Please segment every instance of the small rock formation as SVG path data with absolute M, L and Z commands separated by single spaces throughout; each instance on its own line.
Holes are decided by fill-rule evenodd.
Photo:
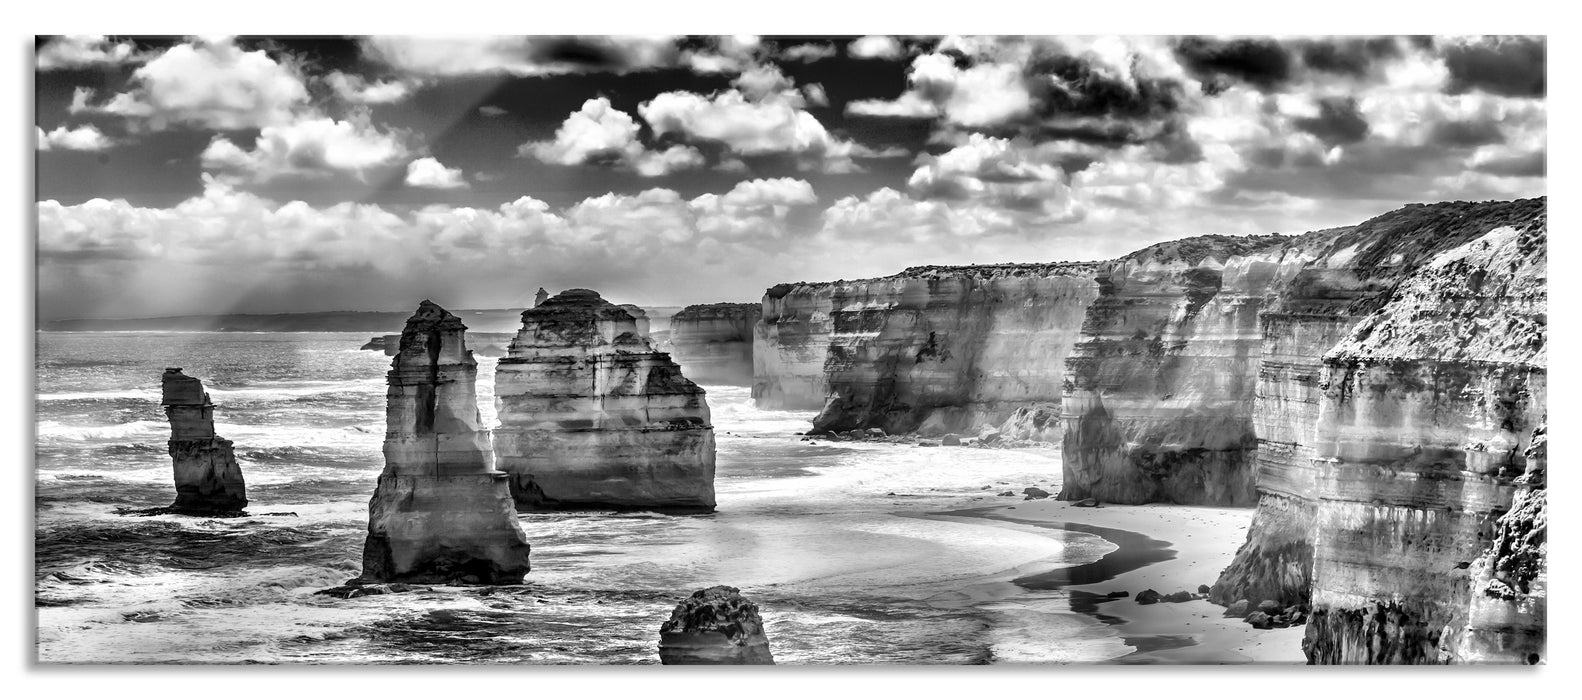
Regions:
M 738 588 L 727 586 L 715 586 L 697 591 L 677 605 L 670 617 L 661 627 L 659 649 L 662 665 L 769 665 L 774 663 L 757 606 L 741 595 Z
M 495 470 L 490 434 L 482 428 L 476 397 L 476 363 L 465 342 L 465 325 L 455 316 L 425 299 L 407 323 L 387 378 L 387 432 L 384 445 L 385 467 L 370 503 L 369 531 L 364 546 L 362 575 L 353 582 L 520 584 L 529 569 L 529 545 L 518 522 L 507 485 L 507 475 Z
M 173 433 L 167 444 L 172 459 L 177 496 L 167 512 L 198 515 L 239 512 L 247 506 L 244 478 L 233 451 L 233 443 L 215 434 L 213 418 L 214 407 L 200 380 L 183 374 L 182 368 L 167 368 L 162 376 L 162 402 Z
M 688 306 L 671 317 L 669 341 L 672 356 L 689 378 L 699 383 L 749 386 L 753 383 L 753 361 L 754 325 L 762 315 L 762 305 L 758 303 L 720 303 Z
M 511 475 L 511 491 L 519 507 L 528 510 L 608 507 L 654 509 L 676 512 L 706 512 L 714 510 L 715 441 L 704 390 L 684 376 L 667 354 L 654 351 L 644 329 L 645 320 L 587 289 L 570 289 L 521 314 L 524 324 L 496 370 L 496 403 L 501 424 L 495 433 L 500 468 Z
M 535 308 L 542 305 L 550 296 L 546 290 L 542 287 L 540 287 L 535 294 L 534 305 Z

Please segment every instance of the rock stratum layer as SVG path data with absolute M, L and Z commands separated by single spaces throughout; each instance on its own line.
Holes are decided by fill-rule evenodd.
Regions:
M 239 512 L 247 506 L 244 477 L 235 456 L 232 442 L 216 435 L 213 418 L 214 407 L 200 380 L 183 374 L 181 368 L 167 368 L 161 378 L 163 404 L 172 432 L 167 445 L 173 465 L 176 499 L 169 508 L 170 512 L 196 515 Z
M 1067 500 L 1095 499 L 1121 503 L 1173 502 L 1189 504 L 1252 505 L 1255 500 L 1252 462 L 1256 441 L 1251 423 L 1253 391 L 1261 340 L 1257 321 L 1261 302 L 1278 266 L 1281 254 L 1263 252 L 1287 240 L 1283 235 L 1238 237 L 1203 236 L 1154 245 L 1101 267 L 1094 276 L 1099 292 L 1082 321 L 1081 336 L 1067 358 L 1062 408 L 1064 477 L 1059 498 Z
M 766 665 L 774 663 L 757 606 L 742 596 L 737 588 L 726 586 L 715 586 L 697 591 L 677 605 L 669 619 L 661 627 L 660 656 L 664 665 Z
M 681 511 L 711 511 L 714 507 L 715 441 L 704 390 L 684 376 L 667 354 L 654 351 L 646 334 L 646 319 L 608 302 L 592 291 L 573 288 L 522 314 L 523 325 L 496 371 L 496 403 L 501 424 L 495 433 L 499 467 L 511 475 L 511 491 L 521 509 L 545 509 L 617 507 Z
M 700 383 L 749 386 L 753 383 L 753 366 L 754 326 L 762 315 L 762 305 L 757 303 L 721 303 L 688 306 L 671 317 L 668 341 L 671 355 L 690 379 Z
M 369 533 L 365 541 L 361 582 L 518 584 L 529 570 L 529 545 L 518 522 L 505 474 L 495 470 L 490 433 L 482 428 L 476 395 L 476 362 L 465 344 L 465 325 L 456 317 L 426 299 L 407 323 L 387 378 L 387 432 L 384 444 L 385 466 L 370 504 Z

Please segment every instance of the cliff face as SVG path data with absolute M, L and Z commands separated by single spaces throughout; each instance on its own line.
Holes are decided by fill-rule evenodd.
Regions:
M 757 303 L 691 305 L 671 317 L 669 339 L 671 356 L 682 368 L 689 378 L 701 383 L 749 386 L 753 383 L 753 368 L 754 326 L 762 315 L 762 305 Z
M 737 588 L 726 586 L 716 586 L 697 591 L 677 605 L 671 616 L 661 627 L 660 656 L 663 665 L 768 665 L 774 663 L 757 606 L 742 596 Z
M 831 288 L 831 328 L 825 372 L 831 398 L 814 421 L 814 430 L 837 431 L 878 427 L 890 433 L 923 433 L 974 432 L 983 425 L 1000 426 L 1018 408 L 1059 399 L 1066 355 L 1074 343 L 1084 310 L 1097 293 L 1089 264 L 1068 264 L 913 268 L 885 278 L 834 283 Z
M 1475 647 L 1489 642 L 1486 613 L 1467 636 L 1473 599 L 1501 598 L 1511 584 L 1486 582 L 1479 588 L 1470 564 L 1492 549 L 1479 574 L 1499 568 L 1500 553 L 1522 547 L 1531 513 L 1500 523 L 1514 501 L 1517 476 L 1544 469 L 1527 459 L 1533 433 L 1546 420 L 1546 222 L 1542 213 L 1526 221 L 1514 221 L 1439 255 L 1400 284 L 1389 301 L 1326 355 L 1314 444 L 1316 515 L 1312 585 L 1313 614 L 1304 645 L 1311 663 L 1431 663 L 1454 660 L 1459 636 Z M 1534 596 L 1518 564 L 1506 567 L 1522 596 Z M 1531 637 L 1517 636 L 1514 647 L 1530 647 Z M 1511 607 L 1519 618 L 1523 604 L 1480 607 Z
M 515 514 L 504 474 L 495 470 L 490 434 L 482 428 L 475 392 L 476 363 L 465 343 L 465 327 L 458 318 L 426 300 L 407 323 L 388 377 L 385 466 L 370 504 L 369 532 L 364 547 L 362 582 L 387 582 L 516 584 L 529 570 L 529 546 Z
M 828 396 L 828 387 L 824 372 L 830 338 L 833 285 L 828 283 L 778 285 L 767 290 L 762 302 L 762 316 L 753 329 L 753 373 L 752 396 L 757 407 L 764 409 L 793 410 L 822 410 Z
M 1258 316 L 1265 294 L 1284 260 L 1283 235 L 1238 237 L 1202 236 L 1152 246 L 1102 267 L 1094 277 L 1100 291 L 1081 324 L 1081 336 L 1066 362 L 1066 387 L 1062 404 L 1064 480 L 1060 498 L 1070 500 L 1091 498 L 1120 503 L 1167 502 L 1222 505 L 1251 505 L 1254 501 L 1252 401 L 1260 347 Z
M 162 400 L 172 433 L 167 445 L 172 460 L 177 497 L 169 508 L 171 512 L 200 515 L 241 511 L 248 505 L 243 475 L 234 454 L 233 443 L 215 434 L 213 418 L 214 407 L 200 380 L 183 374 L 181 368 L 167 368 L 162 376 Z
M 714 508 L 715 443 L 704 391 L 685 376 L 667 354 L 654 351 L 638 318 L 587 290 L 573 288 L 522 314 L 523 326 L 496 372 L 496 403 L 501 424 L 495 434 L 500 468 L 511 474 L 511 491 L 521 509 L 599 507 L 649 508 L 682 511 L 708 511 Z
M 1306 234 L 1284 245 L 1285 252 L 1260 317 L 1263 340 L 1252 418 L 1258 445 L 1256 456 L 1258 504 L 1246 542 L 1214 587 L 1210 597 L 1218 603 L 1272 599 L 1288 605 L 1310 602 L 1317 512 L 1316 432 L 1324 391 L 1322 358 L 1364 320 L 1389 300 L 1392 287 L 1443 253 L 1505 225 L 1526 225 L 1544 214 L 1544 199 L 1508 202 L 1454 203 L 1409 206 L 1357 225 Z

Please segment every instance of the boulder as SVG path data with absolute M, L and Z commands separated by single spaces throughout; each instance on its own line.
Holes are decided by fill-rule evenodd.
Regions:
M 1225 613 L 1226 617 L 1242 618 L 1246 617 L 1250 608 L 1250 602 L 1244 599 L 1235 602 L 1228 606 Z
M 865 431 L 869 438 L 881 439 L 887 437 L 886 432 L 880 428 L 870 428 Z
M 1260 602 L 1257 609 L 1259 611 L 1272 616 L 1281 613 L 1284 607 L 1276 601 L 1272 600 L 1265 600 Z
M 1025 500 L 1045 499 L 1051 496 L 1050 492 L 1037 487 L 1028 487 L 1023 489 L 1023 493 L 1027 495 Z
M 1165 595 L 1162 599 L 1163 602 L 1174 603 L 1188 602 L 1194 599 L 1194 595 L 1186 591 L 1179 591 Z
M 1150 605 L 1160 602 L 1161 598 L 1160 594 L 1156 591 L 1152 589 L 1147 589 L 1137 594 L 1134 601 L 1142 605 Z
M 757 606 L 741 595 L 738 588 L 727 586 L 715 586 L 697 591 L 677 605 L 669 619 L 661 626 L 659 652 L 662 665 L 768 665 L 774 663 Z
M 1273 620 L 1271 616 L 1261 611 L 1255 611 L 1246 616 L 1244 620 L 1253 627 L 1259 629 L 1269 629 L 1273 627 Z

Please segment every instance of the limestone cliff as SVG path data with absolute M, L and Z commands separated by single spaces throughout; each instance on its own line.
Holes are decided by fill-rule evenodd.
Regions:
M 794 410 L 817 410 L 823 408 L 829 394 L 824 372 L 830 337 L 832 283 L 799 283 L 777 285 L 768 289 L 762 301 L 762 316 L 753 328 L 753 381 L 751 394 L 756 406 L 763 409 Z
M 689 378 L 700 383 L 751 386 L 753 378 L 753 327 L 762 315 L 762 305 L 758 303 L 722 303 L 689 306 L 671 317 L 669 339 L 670 353 Z
M 1256 445 L 1251 419 L 1254 382 L 1260 357 L 1258 316 L 1264 295 L 1283 259 L 1284 235 L 1257 236 L 1201 236 L 1154 245 L 1100 267 L 1094 278 L 1100 292 L 1081 323 L 1081 336 L 1068 356 L 1062 407 L 1063 486 L 1059 498 L 1127 503 L 1166 502 L 1221 505 L 1251 505 L 1254 501 L 1252 458 Z
M 176 498 L 168 512 L 199 515 L 242 511 L 248 505 L 243 474 L 235 457 L 232 442 L 216 435 L 213 418 L 214 407 L 200 380 L 183 374 L 181 368 L 167 368 L 161 377 L 163 405 L 172 430 L 168 446 L 173 465 Z
M 1323 390 L 1324 356 L 1358 325 L 1392 298 L 1391 289 L 1440 255 L 1505 225 L 1526 226 L 1543 217 L 1544 199 L 1508 202 L 1454 203 L 1409 206 L 1357 225 L 1305 234 L 1284 245 L 1285 253 L 1259 319 L 1263 340 L 1251 419 L 1258 443 L 1256 458 L 1258 505 L 1246 542 L 1212 589 L 1211 599 L 1224 605 L 1242 599 L 1254 601 L 1272 599 L 1287 605 L 1309 603 L 1317 523 L 1316 444 Z
M 495 470 L 490 434 L 482 428 L 476 397 L 476 362 L 466 346 L 464 324 L 455 316 L 426 299 L 407 323 L 387 378 L 387 432 L 384 444 L 385 465 L 370 503 L 369 532 L 364 545 L 362 582 L 517 584 L 529 570 L 529 546 L 518 522 L 504 474 Z
M 766 665 L 774 663 L 757 606 L 740 595 L 739 589 L 727 586 L 716 586 L 697 591 L 677 605 L 671 616 L 661 627 L 660 656 L 664 665 Z
M 711 511 L 714 507 L 715 442 L 704 391 L 685 376 L 667 354 L 653 351 L 641 319 L 587 289 L 570 289 L 521 314 L 523 325 L 497 369 L 495 390 L 500 426 L 495 433 L 500 468 L 511 474 L 511 491 L 521 509 L 618 507 L 686 511 Z
M 1098 292 L 1087 263 L 912 268 L 885 278 L 837 282 L 830 285 L 831 318 L 825 373 L 830 398 L 814 421 L 814 429 L 827 432 L 876 427 L 891 433 L 926 433 L 975 432 L 982 426 L 1000 426 L 1017 408 L 1059 400 L 1065 357 L 1073 343 L 1085 309 Z
M 1478 647 L 1511 648 L 1521 657 L 1542 651 L 1541 630 L 1535 647 L 1528 612 L 1541 609 L 1543 590 L 1525 570 L 1542 557 L 1532 550 L 1505 564 L 1509 584 L 1497 576 L 1502 553 L 1523 548 L 1541 504 L 1524 502 L 1512 519 L 1500 521 L 1512 508 L 1518 476 L 1543 473 L 1541 448 L 1528 458 L 1535 429 L 1546 421 L 1546 217 L 1541 211 L 1509 222 L 1436 256 L 1397 285 L 1387 302 L 1325 355 L 1313 452 L 1315 515 L 1311 593 L 1313 613 L 1304 644 L 1310 663 L 1432 663 L 1455 660 L 1459 652 L 1479 657 Z M 1502 611 L 1530 629 L 1504 639 L 1486 625 Z M 1491 587 L 1494 598 L 1519 594 L 1528 598 L 1509 606 L 1487 606 Z M 1469 621 L 1475 599 L 1479 604 L 1477 622 Z M 1479 572 L 1470 566 L 1485 556 Z M 1477 574 L 1491 575 L 1480 586 Z

